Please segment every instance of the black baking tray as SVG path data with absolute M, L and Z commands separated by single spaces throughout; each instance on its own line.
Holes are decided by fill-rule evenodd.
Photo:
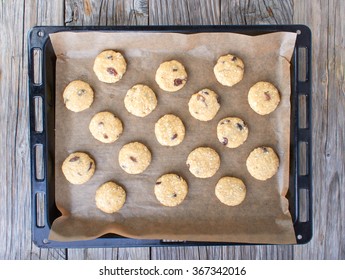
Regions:
M 108 234 L 93 240 L 62 242 L 50 240 L 48 238 L 52 222 L 61 215 L 55 204 L 55 185 L 54 162 L 55 136 L 55 73 L 56 57 L 49 36 L 52 33 L 68 31 L 79 32 L 101 31 L 106 32 L 174 32 L 178 33 L 229 32 L 250 35 L 257 35 L 283 31 L 298 33 L 294 52 L 291 62 L 291 114 L 290 165 L 290 183 L 287 195 L 289 206 L 293 221 L 297 244 L 304 244 L 310 241 L 313 233 L 312 204 L 312 142 L 311 117 L 312 113 L 311 82 L 311 30 L 305 25 L 279 25 L 231 26 L 223 25 L 221 26 L 108 26 L 100 27 L 90 26 L 76 27 L 42 26 L 33 27 L 28 34 L 28 67 L 30 122 L 30 134 L 32 221 L 32 240 L 38 247 L 53 248 L 125 247 L 158 246 L 189 246 L 236 245 L 240 243 L 206 242 L 198 242 L 171 240 L 147 240 L 127 238 L 113 234 Z

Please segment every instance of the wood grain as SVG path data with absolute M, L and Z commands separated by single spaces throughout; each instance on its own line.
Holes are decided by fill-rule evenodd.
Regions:
M 15 1 L 0 1 L 1 27 L 1 46 L 0 75 L 1 83 L 0 87 L 2 100 L 0 108 L 2 132 L 0 136 L 0 145 L 2 158 L 0 172 L 0 195 L 1 199 L 0 240 L 2 240 L 0 247 L 0 259 L 65 259 L 65 250 L 50 249 L 38 249 L 31 241 L 31 221 L 30 180 L 29 142 L 28 133 L 28 121 L 27 62 L 27 33 L 33 25 L 46 25 L 62 24 L 63 2 L 59 1 L 50 2 L 44 1 L 29 1 L 17 0 Z
M 0 152 L 2 156 L 0 171 L 0 259 L 206 259 L 345 259 L 345 188 L 345 144 L 345 84 L 344 80 L 345 58 L 345 20 L 342 13 L 345 9 L 345 1 L 339 0 L 288 0 L 284 1 L 272 0 L 170 0 L 64 0 L 53 1 L 29 0 L 0 1 L 1 50 L 0 57 L 0 123 L 2 130 L 0 136 Z M 145 248 L 47 249 L 40 249 L 31 242 L 31 217 L 28 122 L 27 65 L 27 31 L 34 25 L 175 25 L 234 24 L 289 24 L 300 23 L 310 26 L 313 35 L 312 72 L 313 132 L 314 236 L 309 244 L 297 246 L 286 245 L 236 246 L 163 247 Z
M 220 8 L 219 1 L 199 0 L 188 1 L 186 0 L 149 0 L 149 24 L 152 25 L 209 25 L 220 24 Z
M 221 0 L 221 24 L 233 24 L 231 25 L 240 24 L 250 25 L 261 24 L 292 24 L 293 6 L 293 0 L 284 0 L 286 1 L 277 0 Z

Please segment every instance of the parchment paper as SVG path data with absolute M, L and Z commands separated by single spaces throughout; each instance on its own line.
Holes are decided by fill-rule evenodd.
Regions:
M 87 32 L 83 33 L 62 32 L 50 35 L 57 58 L 56 73 L 56 130 L 55 169 L 56 183 L 55 190 L 56 204 L 62 215 L 53 222 L 49 239 L 65 241 L 93 239 L 109 232 L 133 238 L 203 241 L 213 241 L 292 244 L 296 242 L 286 194 L 289 186 L 290 95 L 290 62 L 297 34 L 282 32 L 256 36 L 249 36 L 227 33 L 204 33 L 189 35 L 173 33 L 123 32 Z M 113 49 L 121 52 L 127 60 L 128 68 L 122 80 L 114 85 L 99 82 L 92 69 L 95 56 L 104 49 Z M 184 202 L 176 207 L 165 207 L 158 202 L 153 192 L 156 179 L 163 174 L 173 172 L 179 174 L 188 182 L 189 192 Z M 255 147 L 267 145 L 275 149 L 280 158 L 280 166 L 277 175 L 264 182 L 255 179 L 248 173 L 245 163 L 248 155 Z M 276 85 L 281 95 L 281 101 L 276 111 L 267 116 L 259 116 L 248 106 L 247 95 L 250 86 L 259 81 L 269 81 Z M 96 171 L 91 180 L 83 185 L 71 185 L 64 177 L 61 170 L 62 163 L 69 154 L 76 151 L 88 152 L 96 160 Z M 120 168 L 118 161 L 118 152 L 123 145 L 132 141 L 139 141 L 147 145 L 152 153 L 152 163 L 144 173 L 137 175 L 129 175 Z M 199 145 L 213 147 L 221 156 L 221 167 L 213 177 L 208 179 L 198 179 L 191 174 L 185 164 L 188 154 Z M 94 139 L 89 131 L 88 126 L 93 115 L 104 110 L 110 110 L 124 122 L 124 134 L 114 144 L 104 144 Z M 128 89 L 139 82 L 151 87 L 157 95 L 158 107 L 146 118 L 135 117 L 126 111 L 123 100 Z M 154 79 L 155 72 L 161 62 L 176 59 L 184 64 L 188 73 L 188 82 L 183 89 L 175 93 L 161 91 Z M 188 110 L 188 101 L 192 94 L 205 87 L 212 89 L 220 95 L 221 107 L 215 118 L 207 123 L 193 119 Z M 186 127 L 186 137 L 180 145 L 173 147 L 163 147 L 157 141 L 154 134 L 154 124 L 162 115 L 172 112 L 182 119 Z M 226 148 L 217 140 L 216 129 L 218 121 L 227 116 L 239 116 L 249 125 L 249 137 L 243 145 L 235 149 Z M 63 103 L 62 93 L 67 84 L 76 78 L 90 83 L 96 93 L 92 107 L 78 114 L 66 109 Z M 230 52 L 242 58 L 245 64 L 244 80 L 231 88 L 223 86 L 216 81 L 213 70 L 218 57 Z M 122 185 L 127 193 L 126 203 L 118 213 L 106 214 L 96 208 L 94 200 L 96 190 L 101 184 L 111 180 Z M 229 207 L 221 203 L 214 194 L 215 185 L 222 176 L 234 176 L 242 179 L 247 187 L 247 195 L 241 206 Z

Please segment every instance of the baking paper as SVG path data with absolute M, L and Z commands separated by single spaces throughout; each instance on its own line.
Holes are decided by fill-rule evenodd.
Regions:
M 231 33 L 205 33 L 189 34 L 146 32 L 61 32 L 49 35 L 57 58 L 56 67 L 55 196 L 56 204 L 62 215 L 53 222 L 49 239 L 67 241 L 94 239 L 108 233 L 134 238 L 175 240 L 286 244 L 296 243 L 292 221 L 286 196 L 289 186 L 290 100 L 290 60 L 294 49 L 296 33 L 280 32 L 257 36 L 249 36 Z M 161 205 L 154 195 L 154 186 L 157 178 L 166 173 L 177 173 L 188 182 L 189 192 L 184 202 L 175 208 Z M 250 152 L 258 146 L 272 146 L 280 158 L 280 165 L 277 175 L 265 181 L 258 181 L 248 173 L 245 162 Z M 105 49 L 120 51 L 127 61 L 127 71 L 121 80 L 114 84 L 106 84 L 99 81 L 93 71 L 93 63 L 96 56 Z M 138 140 L 148 146 L 152 154 L 152 162 L 143 174 L 129 175 L 121 169 L 118 162 L 118 153 L 123 144 Z M 64 159 L 71 153 L 78 151 L 88 152 L 96 161 L 96 171 L 91 180 L 82 185 L 72 185 L 65 178 L 61 169 Z M 216 150 L 222 159 L 220 169 L 211 179 L 195 178 L 186 167 L 187 155 L 198 146 L 207 146 Z M 260 116 L 251 109 L 247 100 L 248 91 L 257 81 L 269 81 L 277 87 L 281 96 L 281 103 L 271 115 Z M 101 111 L 110 111 L 122 120 L 125 133 L 113 144 L 104 144 L 93 138 L 88 128 L 92 116 Z M 149 85 L 157 95 L 158 107 L 144 119 L 128 113 L 124 106 L 124 98 L 128 89 L 139 83 Z M 213 120 L 203 123 L 193 118 L 188 111 L 188 102 L 192 94 L 204 88 L 209 88 L 220 95 L 221 108 Z M 154 80 L 156 70 L 162 62 L 173 59 L 180 61 L 185 67 L 188 74 L 188 81 L 182 89 L 174 93 L 163 92 Z M 174 114 L 181 118 L 186 128 L 186 137 L 180 145 L 173 147 L 161 146 L 155 138 L 154 129 L 155 122 L 164 114 Z M 62 95 L 64 88 L 72 81 L 78 79 L 88 82 L 95 91 L 95 99 L 90 109 L 77 113 L 70 111 L 64 106 Z M 217 140 L 216 125 L 221 119 L 231 116 L 239 117 L 247 123 L 249 130 L 247 142 L 235 149 L 227 148 Z M 103 213 L 95 206 L 95 194 L 97 187 L 108 181 L 113 181 L 124 187 L 128 196 L 125 205 L 119 212 L 112 214 Z M 236 55 L 244 61 L 245 71 L 243 81 L 232 87 L 223 86 L 214 78 L 213 67 L 220 56 L 228 53 Z M 230 207 L 222 204 L 215 195 L 215 185 L 222 176 L 233 176 L 243 180 L 247 188 L 246 198 L 240 206 Z

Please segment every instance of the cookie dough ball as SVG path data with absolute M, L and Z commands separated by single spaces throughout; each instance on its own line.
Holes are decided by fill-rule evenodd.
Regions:
M 175 60 L 171 60 L 171 61 L 162 62 L 156 72 L 155 79 L 157 83 L 162 90 L 170 92 L 174 92 L 179 90 L 185 86 L 187 79 L 187 74 L 185 69 L 183 65 L 179 62 Z
M 137 142 L 133 142 L 127 144 L 122 147 L 119 153 L 119 158 L 118 156 L 120 166 L 124 171 L 130 174 L 137 174 L 141 173 L 146 170 L 146 168 L 150 165 L 151 161 L 151 153 L 147 147 L 141 143 Z
M 224 145 L 229 148 L 234 148 L 238 147 L 243 144 L 246 140 L 248 136 L 248 128 L 246 124 L 242 119 L 235 117 L 228 117 L 223 119 L 218 123 L 217 128 L 217 136 L 219 141 Z
M 103 143 L 110 143 L 114 142 L 119 138 L 123 131 L 123 128 L 121 120 L 119 119 L 113 114 L 109 112 L 100 112 L 93 116 L 93 117 L 90 122 L 89 127 L 89 129 L 94 138 L 98 140 Z
M 248 101 L 250 106 L 256 113 L 261 115 L 265 115 L 269 114 L 275 110 L 280 102 L 280 96 L 278 91 L 275 86 L 268 82 L 258 82 L 250 88 L 248 95 Z
M 80 112 L 90 107 L 93 102 L 94 98 L 94 93 L 90 85 L 87 83 L 83 81 L 79 80 L 75 80 L 75 81 L 70 82 L 65 89 L 63 93 L 63 98 L 66 108 L 74 112 Z
M 95 196 L 95 200 L 97 208 L 98 208 L 102 211 L 109 214 L 114 213 L 120 210 L 123 206 L 126 200 L 126 193 L 124 189 L 120 186 L 113 182 L 107 182 L 100 186 L 97 190 Z
M 188 104 L 190 114 L 195 118 L 201 121 L 208 121 L 213 119 L 217 113 L 220 107 L 219 100 L 219 96 L 213 91 L 209 89 L 205 88 L 196 93 L 192 95 Z
M 182 203 L 186 196 L 188 192 L 188 186 L 185 180 L 181 176 L 174 174 L 165 174 L 159 178 L 156 182 L 154 189 L 155 196 L 160 202 L 162 204 L 166 206 L 173 207 L 178 205 Z
M 190 172 L 195 176 L 199 178 L 208 178 L 213 176 L 218 170 L 220 166 L 220 158 L 217 152 L 211 148 L 207 147 L 199 147 L 192 151 L 189 155 L 186 162 Z
M 246 194 L 246 187 L 243 182 L 243 181 L 237 178 L 233 177 L 222 177 L 218 182 L 215 188 L 215 193 L 218 199 L 224 204 L 230 206 L 235 206 L 241 204 L 245 198 Z
M 136 116 L 140 117 L 144 117 L 151 113 L 155 109 L 157 105 L 157 101 L 156 96 L 152 89 L 146 85 L 138 84 L 127 91 L 124 101 L 125 106 L 128 112 Z
M 90 180 L 93 175 L 95 171 L 95 162 L 88 154 L 81 152 L 76 152 L 71 154 L 67 157 L 63 163 L 62 167 L 62 171 L 65 177 L 70 183 L 79 185 L 85 183 Z
M 110 83 L 115 83 L 119 81 L 123 76 L 125 74 L 127 65 L 126 61 L 121 53 L 111 50 L 107 50 L 100 53 L 96 58 L 94 62 L 93 69 L 97 77 L 101 82 Z
M 259 147 L 253 150 L 248 157 L 246 161 L 246 165 L 249 172 L 252 176 L 258 180 L 264 181 L 272 177 L 277 173 L 279 166 L 279 159 L 277 155 L 273 149 L 269 147 L 263 147 Z
M 183 141 L 185 134 L 185 128 L 183 123 L 181 119 L 180 118 L 176 116 L 171 114 L 167 114 L 162 117 L 156 122 L 155 127 L 155 133 L 157 140 L 161 145 L 166 146 L 175 146 L 179 144 Z
M 244 71 L 244 64 L 242 60 L 238 57 L 231 54 L 226 54 L 228 55 L 220 56 L 214 68 L 214 72 L 215 76 L 219 83 L 220 83 L 225 86 L 229 86 L 230 87 L 238 83 L 243 79 Z

